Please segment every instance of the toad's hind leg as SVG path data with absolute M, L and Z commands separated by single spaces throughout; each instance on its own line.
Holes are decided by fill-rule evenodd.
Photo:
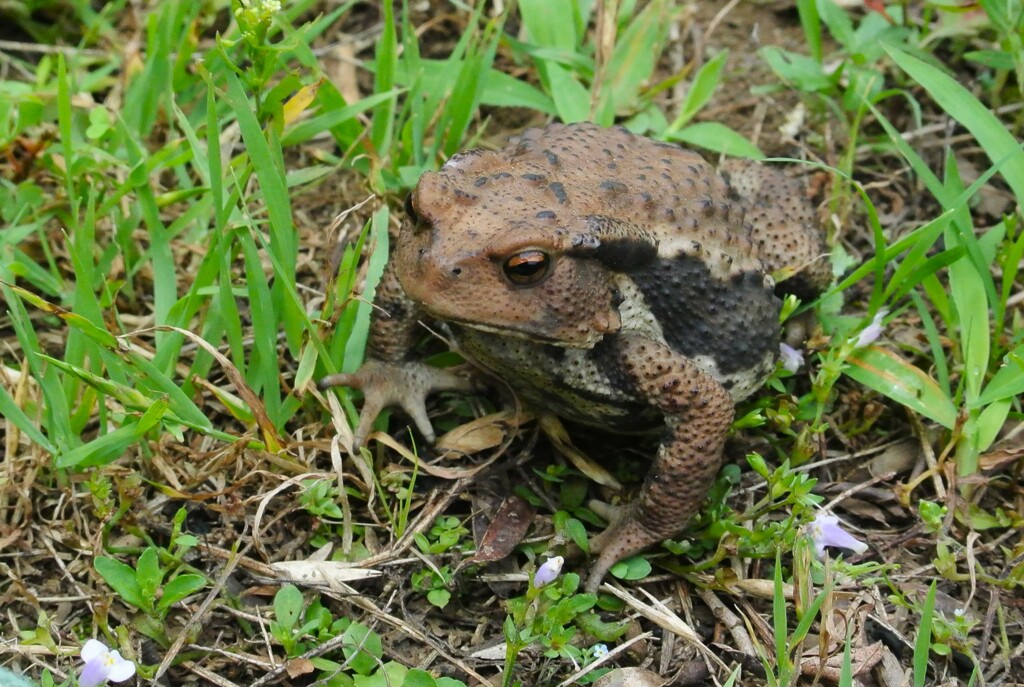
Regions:
M 640 495 L 608 529 L 592 541 L 591 549 L 598 554 L 586 585 L 589 591 L 595 590 L 610 567 L 622 558 L 638 552 L 662 540 L 679 534 L 689 520 L 699 509 L 719 470 L 724 442 L 734 414 L 734 407 L 730 395 L 717 380 L 663 343 L 636 336 L 623 335 L 617 338 L 619 365 L 636 393 L 664 413 L 667 431 L 643 485 Z

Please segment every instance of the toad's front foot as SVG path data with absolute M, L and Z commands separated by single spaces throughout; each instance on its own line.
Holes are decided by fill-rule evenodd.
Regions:
M 426 408 L 426 396 L 432 392 L 445 390 L 469 392 L 475 389 L 471 381 L 448 370 L 434 367 L 418 362 L 389 363 L 369 359 L 355 373 L 340 373 L 325 377 L 319 382 L 319 387 L 344 386 L 360 389 L 364 395 L 364 403 L 354 437 L 355 448 L 363 445 L 375 419 L 385 407 L 398 406 L 412 419 L 417 429 L 429 443 L 434 443 L 435 435 Z

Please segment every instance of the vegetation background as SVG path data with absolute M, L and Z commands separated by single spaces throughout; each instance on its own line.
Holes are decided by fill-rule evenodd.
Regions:
M 0 516 L 0 663 L 42 685 L 75 684 L 79 647 L 94 636 L 136 663 L 141 683 L 267 685 L 676 684 L 1024 684 L 1024 501 L 1020 396 L 1024 391 L 1022 258 L 1024 6 L 1016 0 L 945 2 L 522 0 L 515 2 L 202 0 L 0 0 Z M 740 407 L 728 465 L 690 538 L 622 563 L 598 596 L 579 592 L 578 560 L 542 590 L 529 577 L 553 543 L 580 543 L 601 524 L 585 504 L 600 489 L 562 459 L 564 440 L 489 395 L 437 398 L 435 426 L 450 433 L 424 451 L 397 417 L 363 452 L 350 451 L 354 398 L 314 388 L 322 375 L 356 368 L 363 357 L 373 292 L 407 193 L 421 174 L 467 146 L 500 146 L 509 134 L 553 120 L 598 122 L 701 148 L 706 155 L 775 156 L 797 162 L 815 192 L 837 282 L 814 306 L 818 321 L 797 372 L 780 370 L 763 392 Z M 585 455 L 615 458 L 625 483 L 640 476 L 646 448 L 635 439 L 573 437 Z M 828 511 L 869 548 L 851 558 L 818 557 Z M 438 365 L 459 362 L 434 341 L 424 349 Z M 532 528 L 495 542 L 517 517 Z

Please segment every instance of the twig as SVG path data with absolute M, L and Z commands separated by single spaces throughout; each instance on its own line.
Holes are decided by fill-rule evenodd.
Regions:
M 42 54 L 62 54 L 68 56 L 78 56 L 82 55 L 101 58 L 109 58 L 112 53 L 107 50 L 80 48 L 69 46 L 60 46 L 4 40 L 0 40 L 0 51 L 12 51 Z

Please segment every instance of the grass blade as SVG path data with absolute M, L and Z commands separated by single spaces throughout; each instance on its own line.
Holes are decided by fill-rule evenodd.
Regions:
M 257 120 L 239 79 L 230 71 L 225 74 L 228 83 L 227 98 L 237 119 L 239 127 L 261 189 L 269 221 L 270 249 L 281 265 L 282 272 L 275 281 L 272 291 L 274 308 L 268 312 L 277 313 L 277 321 L 273 324 L 275 332 L 278 324 L 282 325 L 286 335 L 290 351 L 296 358 L 302 342 L 302 330 L 299 324 L 303 314 L 284 295 L 283 281 L 294 285 L 297 256 L 296 233 L 292 222 L 290 197 L 287 189 L 279 141 L 274 141 L 275 145 L 271 145 L 274 135 L 273 127 L 269 128 L 266 135 Z
M 966 89 L 942 71 L 917 58 L 890 46 L 885 46 L 886 50 L 894 62 L 925 88 L 935 101 L 956 121 L 963 125 L 978 141 L 993 163 L 999 163 L 1009 152 L 1010 158 L 1002 164 L 1002 174 L 1014 193 L 1018 204 L 1024 206 L 1024 151 L 1020 151 L 1018 142 L 992 112 L 983 105 Z
M 894 353 L 875 346 L 858 350 L 848 361 L 848 366 L 844 371 L 848 376 L 949 429 L 955 426 L 957 415 L 956 409 L 949 398 L 932 378 Z
M 923 687 L 926 679 L 932 632 L 932 622 L 935 604 L 936 584 L 934 580 L 931 585 L 923 608 L 921 612 L 921 618 L 917 637 L 915 641 L 912 660 L 913 668 L 913 687 Z

